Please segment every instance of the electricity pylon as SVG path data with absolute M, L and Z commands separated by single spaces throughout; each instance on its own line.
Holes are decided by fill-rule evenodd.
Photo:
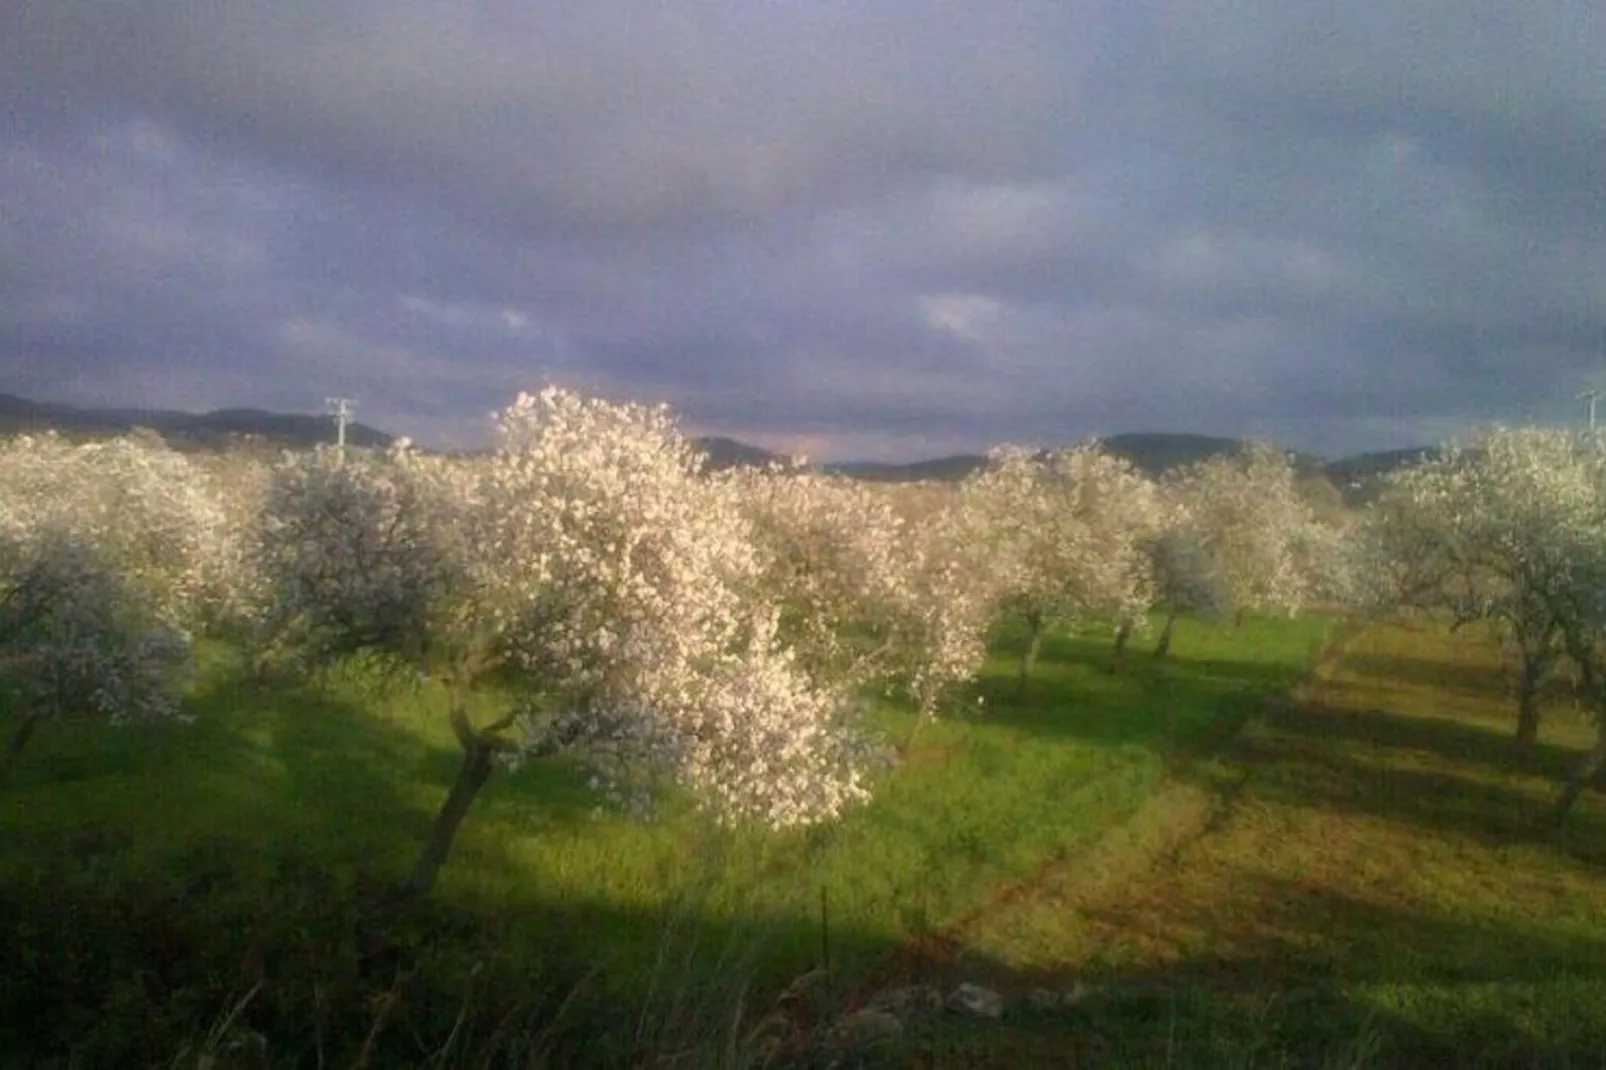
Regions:
M 1592 433 L 1596 428 L 1597 401 L 1602 391 L 1598 389 L 1588 389 L 1578 394 L 1575 400 L 1587 401 L 1587 410 L 1588 428 Z
M 355 403 L 353 399 L 337 397 L 326 398 L 325 403 L 329 413 L 336 420 L 337 434 L 336 442 L 340 458 L 344 459 L 346 440 L 346 429 L 351 420 Z

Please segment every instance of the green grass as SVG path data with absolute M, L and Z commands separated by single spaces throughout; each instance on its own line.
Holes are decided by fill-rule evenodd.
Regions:
M 1553 695 L 1536 761 L 1525 766 L 1512 759 L 1513 706 L 1488 637 L 1419 623 L 1368 628 L 1286 702 L 1267 704 L 1228 751 L 1185 769 L 1158 806 L 1122 833 L 1128 840 L 1165 848 L 1114 882 L 1088 881 L 1084 867 L 1063 867 L 1021 898 L 969 930 L 955 957 L 1005 990 L 1086 982 L 1102 989 L 1074 1010 L 982 1031 L 943 1024 L 915 1043 L 923 1066 L 1099 1065 L 1168 1066 L 1599 1066 L 1606 1051 L 1606 798 L 1587 792 L 1566 829 L 1552 834 L 1540 826 L 1561 775 L 1592 733 L 1562 694 Z
M 352 1065 L 372 1033 L 371 1066 L 745 1065 L 769 1036 L 797 1040 L 817 1014 L 900 980 L 982 980 L 1014 999 L 1003 1023 L 925 1022 L 885 1054 L 891 1066 L 1595 1066 L 1606 1044 L 1606 797 L 1588 791 L 1565 830 L 1541 833 L 1537 823 L 1592 729 L 1556 688 L 1533 762 L 1511 760 L 1512 700 L 1489 637 L 1417 622 L 1343 631 L 1318 618 L 1219 627 L 1186 621 L 1169 664 L 1134 649 L 1125 672 L 1112 675 L 1107 638 L 1051 636 L 1026 699 L 1015 693 L 1021 634 L 1000 634 L 974 709 L 919 728 L 902 764 L 883 773 L 876 801 L 831 827 L 779 835 L 716 828 L 674 799 L 651 824 L 596 811 L 580 770 L 555 762 L 494 779 L 474 808 L 428 908 L 400 917 L 373 916 L 365 907 L 407 872 L 459 760 L 437 690 L 388 686 L 360 669 L 317 686 L 253 691 L 227 648 L 208 647 L 189 725 L 46 725 L 0 793 L 0 912 L 8 937 L 0 978 L 0 1048 L 13 1066 L 200 1066 L 208 1043 L 220 1066 Z M 782 988 L 830 955 L 831 976 L 821 991 L 766 1019 Z M 1094 988 L 1077 1006 L 1032 1014 L 1020 997 L 1080 981 Z M 909 741 L 913 715 L 889 702 L 872 715 L 891 740 Z
M 355 1048 L 378 1017 L 372 998 L 398 985 L 406 1017 L 385 1020 L 390 1064 L 438 1051 L 460 1015 L 482 1047 L 538 1037 L 555 1053 L 655 1046 L 748 1004 L 761 1010 L 785 982 L 830 957 L 834 992 L 847 992 L 934 935 L 958 932 L 1005 891 L 1028 886 L 1058 862 L 1080 856 L 1142 811 L 1176 768 L 1300 674 L 1326 622 L 1255 620 L 1238 629 L 1183 621 L 1169 664 L 1134 649 L 1126 672 L 1110 674 L 1108 639 L 1051 636 L 1027 699 L 1017 702 L 1014 677 L 1022 636 L 1002 634 L 973 710 L 920 727 L 905 762 L 883 774 L 875 802 L 829 827 L 783 834 L 718 829 L 673 799 L 656 822 L 640 823 L 597 809 L 581 771 L 555 762 L 493 779 L 472 811 L 426 912 L 377 924 L 359 906 L 406 873 L 459 760 L 435 689 L 386 687 L 359 671 L 314 686 L 253 691 L 227 648 L 208 648 L 189 725 L 45 725 L 0 793 L 0 915 L 18 920 L 14 954 L 0 973 L 0 1047 L 99 1065 L 161 1063 L 251 993 L 235 1024 L 262 1033 L 278 1066 Z M 891 740 L 909 739 L 913 715 L 888 703 L 874 717 Z

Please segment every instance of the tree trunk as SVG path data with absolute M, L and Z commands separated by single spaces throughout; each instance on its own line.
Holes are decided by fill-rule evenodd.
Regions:
M 1175 623 L 1177 615 L 1174 610 L 1169 612 L 1158 640 L 1154 654 L 1155 658 L 1164 659 L 1169 657 Z
M 912 752 L 921 729 L 928 718 L 926 713 L 922 711 L 916 714 L 915 720 L 899 749 L 900 756 L 906 757 Z
M 1030 633 L 1028 644 L 1020 668 L 1019 695 L 1022 699 L 1026 696 L 1030 677 L 1040 654 L 1045 622 L 1040 614 L 1032 614 L 1027 617 Z
M 1246 623 L 1249 615 L 1248 608 L 1240 607 L 1235 611 L 1234 618 L 1234 628 L 1242 628 Z
M 1557 658 L 1555 625 L 1536 629 L 1519 622 L 1514 625 L 1520 662 L 1517 686 L 1518 716 L 1514 744 L 1519 759 L 1530 759 L 1536 750 L 1541 722 L 1541 696 L 1543 687 L 1555 664 Z
M 1541 719 L 1537 681 L 1533 680 L 1530 673 L 1525 672 L 1519 686 L 1517 727 L 1513 743 L 1520 758 L 1527 758 L 1536 752 Z
M 1133 627 L 1131 622 L 1124 622 L 1118 626 L 1115 634 L 1110 671 L 1114 675 L 1125 665 L 1126 653 Z
M 24 716 L 18 728 L 7 745 L 3 762 L 0 766 L 0 782 L 7 780 L 21 753 L 36 731 L 39 720 L 39 713 L 29 713 Z
M 1561 826 L 1579 797 L 1599 771 L 1606 766 L 1606 716 L 1602 716 L 1602 711 L 1597 710 L 1597 740 L 1594 746 L 1579 763 L 1570 776 L 1557 800 L 1552 816 L 1552 824 L 1556 827 Z
M 404 898 L 417 901 L 426 897 L 432 888 L 441 867 L 448 855 L 458 830 L 478 793 L 488 780 L 493 770 L 494 749 L 479 739 L 462 740 L 464 747 L 463 759 L 452 789 L 437 816 L 425 847 L 402 891 Z

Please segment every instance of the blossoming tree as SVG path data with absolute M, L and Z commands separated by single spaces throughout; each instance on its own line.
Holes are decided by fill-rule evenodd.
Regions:
M 227 587 L 217 502 L 200 474 L 152 435 L 133 435 L 79 446 L 49 435 L 18 437 L 0 447 L 0 668 L 22 713 L 7 752 L 7 765 L 14 761 L 44 719 L 91 716 L 119 724 L 136 717 L 177 716 L 193 633 L 211 621 Z
M 1165 619 L 1155 646 L 1155 657 L 1169 657 L 1176 621 L 1181 614 L 1196 614 L 1214 617 L 1229 616 L 1232 611 L 1232 597 L 1209 555 L 1203 534 L 1172 485 L 1164 485 L 1166 506 L 1159 529 L 1145 545 L 1155 580 L 1156 603 L 1163 608 Z
M 1393 563 L 1393 584 L 1401 603 L 1449 614 L 1455 627 L 1486 620 L 1499 628 L 1518 658 L 1516 746 L 1527 752 L 1536 744 L 1540 723 L 1539 693 L 1565 654 L 1559 607 L 1568 596 L 1577 562 L 1575 540 L 1560 540 L 1557 533 L 1574 530 L 1594 507 L 1591 474 L 1571 435 L 1560 431 L 1499 429 L 1466 446 L 1450 446 L 1436 456 L 1393 475 L 1371 513 L 1371 524 L 1381 544 L 1380 559 Z
M 1456 625 L 1485 620 L 1499 627 L 1519 656 L 1516 742 L 1520 752 L 1532 750 L 1541 722 L 1539 695 L 1544 681 L 1564 658 L 1580 673 L 1580 692 L 1597 720 L 1597 743 L 1570 774 L 1558 797 L 1553 816 L 1559 823 L 1606 761 L 1606 483 L 1606 451 L 1600 438 L 1544 429 L 1495 429 L 1394 476 L 1370 519 L 1383 559 L 1395 561 L 1391 578 L 1402 603 L 1447 613 Z
M 1232 612 L 1240 621 L 1250 611 L 1296 612 L 1311 592 L 1311 578 L 1302 551 L 1309 546 L 1309 530 L 1314 521 L 1312 509 L 1299 492 L 1296 473 L 1286 454 L 1265 444 L 1253 443 L 1240 454 L 1213 458 L 1171 473 L 1167 479 L 1167 493 L 1175 508 L 1162 545 L 1164 585 L 1174 598 L 1155 653 L 1167 654 L 1176 613 L 1205 607 Z
M 967 480 L 963 492 L 969 514 L 987 518 L 1000 609 L 1023 619 L 1029 632 L 1020 670 L 1020 688 L 1025 692 L 1048 627 L 1103 615 L 1128 625 L 1146 611 L 1153 598 L 1153 581 L 1145 546 L 1161 520 L 1154 485 L 1125 460 L 1109 455 L 1096 443 L 1039 456 L 1019 447 L 1001 447 L 990 455 L 991 464 Z
M 777 600 L 782 610 L 782 635 L 814 676 L 848 687 L 876 686 L 904 691 L 928 716 L 959 685 L 973 678 L 983 664 L 990 599 L 979 588 L 987 571 L 950 500 L 910 516 L 888 490 L 852 480 L 777 469 L 731 469 L 721 475 L 751 519 L 762 566 L 763 596 Z
M 571 749 L 594 761 L 620 792 L 658 774 L 671 777 L 722 817 L 784 826 L 829 818 L 867 796 L 851 695 L 812 676 L 784 640 L 780 604 L 762 596 L 762 563 L 747 518 L 729 484 L 699 476 L 700 461 L 664 409 L 615 405 L 550 388 L 537 396 L 523 395 L 500 416 L 501 445 L 492 457 L 470 462 L 421 457 L 403 446 L 387 456 L 343 464 L 327 452 L 285 462 L 276 481 L 263 562 L 276 595 L 275 612 L 294 649 L 326 657 L 373 649 L 445 678 L 451 687 L 449 718 L 464 753 L 460 770 L 406 889 L 415 896 L 427 893 L 470 806 L 496 765 Z M 498 666 L 518 672 L 527 697 L 490 723 L 474 723 L 466 696 L 476 681 Z
M 1606 766 L 1606 592 L 1606 508 L 1600 510 L 1589 529 L 1574 529 L 1573 582 L 1568 586 L 1562 606 L 1560 631 L 1564 650 L 1579 670 L 1581 695 L 1595 721 L 1596 741 L 1580 759 L 1564 782 L 1551 813 L 1556 825 L 1563 823 L 1581 794 Z
M 1498 431 L 1484 437 L 1478 445 L 1484 456 L 1511 455 L 1494 465 L 1510 464 L 1528 471 L 1522 498 L 1504 502 L 1507 523 L 1523 521 L 1506 528 L 1509 538 L 1525 540 L 1524 556 L 1534 576 L 1543 576 L 1547 613 L 1559 634 L 1562 647 L 1580 674 L 1580 691 L 1596 722 L 1596 741 L 1565 780 L 1552 812 L 1554 823 L 1562 823 L 1585 788 L 1606 765 L 1606 441 L 1595 435 L 1574 435 L 1559 431 L 1524 430 L 1520 432 Z

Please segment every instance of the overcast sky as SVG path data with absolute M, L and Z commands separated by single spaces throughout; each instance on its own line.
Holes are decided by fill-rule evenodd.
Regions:
M 326 395 L 355 396 L 364 421 L 439 447 L 489 442 L 487 413 L 548 380 L 622 400 L 669 401 L 689 428 L 824 458 L 910 459 L 1011 441 L 1047 445 L 1140 429 L 1262 436 L 1327 455 L 1435 441 L 1480 424 L 1579 420 L 1578 390 L 1606 382 L 1606 23 L 1596 0 L 1105 0 L 585 0 L 312 0 L 103 3 L 86 0 L 0 0 L 0 391 L 69 403 L 320 411 Z

